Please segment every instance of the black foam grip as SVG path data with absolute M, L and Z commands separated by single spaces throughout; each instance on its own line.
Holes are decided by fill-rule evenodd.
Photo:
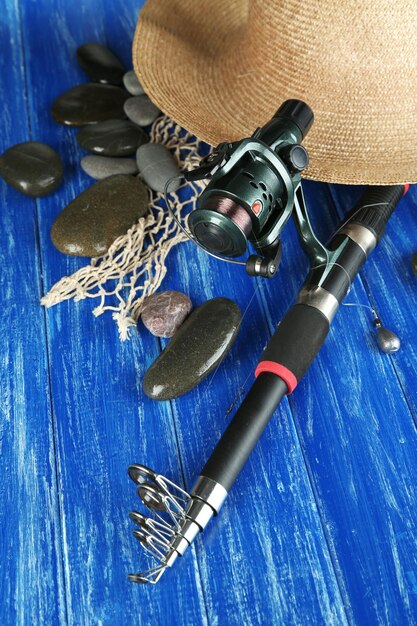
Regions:
M 361 198 L 359 206 L 354 209 L 356 210 L 350 212 L 352 219 L 352 223 L 357 223 L 367 227 L 373 231 L 378 241 L 384 233 L 386 225 L 397 204 L 403 195 L 405 189 L 404 185 L 395 185 L 391 186 L 375 186 L 369 187 Z
M 228 492 L 245 463 L 282 398 L 286 395 L 287 388 L 285 382 L 274 374 L 268 373 L 262 373 L 255 381 L 200 474 L 220 483 Z
M 330 324 L 327 318 L 316 308 L 308 305 L 298 304 L 290 309 L 277 328 L 262 354 L 261 361 L 271 361 L 282 365 L 292 372 L 299 381 L 305 373 L 320 349 L 328 333 Z

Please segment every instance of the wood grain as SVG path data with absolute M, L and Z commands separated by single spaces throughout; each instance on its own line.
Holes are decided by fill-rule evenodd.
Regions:
M 66 623 L 65 598 L 66 594 L 62 564 L 62 548 L 58 502 L 54 429 L 50 408 L 51 402 L 44 314 L 39 305 L 42 266 L 40 261 L 36 203 L 2 183 L 0 187 L 0 292 L 1 296 L 0 321 L 0 373 L 1 395 L 0 411 L 1 497 L 0 520 L 1 535 L 0 550 L 0 613 L 4 624 L 21 625 L 43 623 Z M 31 133 L 27 112 L 20 25 L 18 7 L 11 2 L 2 7 L 0 26 L 0 94 L 3 112 L 2 117 L 1 151 L 13 144 L 30 139 Z
M 415 350 L 412 339 L 417 337 L 415 321 L 403 323 L 387 310 L 412 310 L 416 298 L 410 287 L 406 304 L 407 272 L 398 272 L 399 263 L 410 265 L 412 241 L 399 233 L 410 232 L 415 219 L 410 212 L 414 204 L 414 190 L 402 202 L 388 227 L 386 238 L 368 262 L 347 298 L 348 302 L 375 306 L 389 327 L 409 335 L 399 353 L 390 357 L 377 351 L 371 312 L 361 307 L 341 307 L 324 347 L 305 378 L 290 398 L 291 408 L 337 576 L 350 621 L 360 624 L 417 624 L 415 573 L 417 554 L 412 530 L 417 520 L 415 484 L 417 455 L 416 434 L 410 395 L 398 381 L 406 377 L 412 386 L 415 379 Z M 355 204 L 361 191 L 331 186 L 331 195 L 337 199 L 340 217 Z M 327 189 L 317 192 L 318 185 L 305 187 L 314 193 L 311 203 L 315 216 L 326 207 L 336 217 Z M 274 294 L 268 290 L 268 302 L 273 303 Z M 365 278 L 369 289 L 363 288 Z
M 61 92 L 86 79 L 74 60 L 77 46 L 90 40 L 108 44 L 130 69 L 130 45 L 140 5 L 136 0 L 82 0 L 77 4 L 60 0 L 7 0 L 0 26 L 1 63 L 0 88 L 4 110 L 2 148 L 27 139 L 45 140 L 59 151 L 67 168 L 64 184 L 57 193 L 35 202 L 1 185 L 1 314 L 0 370 L 3 392 L 0 427 L 3 468 L 1 590 L 0 616 L 5 624 L 140 625 L 327 624 L 417 624 L 417 576 L 414 531 L 416 519 L 416 412 L 415 357 L 417 333 L 416 284 L 408 263 L 416 238 L 415 192 L 406 198 L 389 225 L 386 240 L 375 253 L 349 295 L 349 302 L 376 303 L 383 321 L 400 332 L 404 348 L 390 358 L 377 352 L 365 308 L 342 307 L 324 348 L 300 387 L 281 405 L 237 481 L 223 509 L 185 557 L 153 588 L 127 583 L 127 572 L 140 570 L 148 562 L 131 533 L 128 510 L 142 507 L 125 472 L 131 462 L 143 462 L 190 489 L 231 416 L 225 412 L 254 366 L 271 332 L 295 297 L 308 266 L 291 224 L 284 233 L 284 259 L 277 279 L 256 282 L 237 269 L 209 258 L 190 244 L 181 245 L 171 254 L 165 287 L 185 290 L 196 305 L 211 297 L 225 296 L 237 301 L 245 313 L 238 342 L 216 372 L 193 391 L 173 402 L 156 403 L 144 396 L 141 385 L 144 372 L 164 346 L 140 325 L 131 342 L 120 344 L 111 316 L 92 317 L 92 302 L 65 303 L 44 312 L 38 299 L 56 280 L 83 265 L 85 261 L 61 255 L 51 244 L 49 230 L 58 212 L 92 182 L 78 166 L 82 153 L 75 139 L 76 131 L 56 125 L 49 113 L 50 104 Z M 326 238 L 345 209 L 350 207 L 359 190 L 309 183 L 304 188 L 321 236 Z

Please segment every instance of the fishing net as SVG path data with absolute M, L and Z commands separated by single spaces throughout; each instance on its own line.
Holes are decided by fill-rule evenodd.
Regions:
M 173 247 L 187 239 L 179 229 L 167 208 L 162 194 L 151 190 L 149 210 L 145 217 L 140 218 L 126 233 L 115 240 L 105 255 L 91 259 L 90 264 L 59 280 L 40 301 L 43 306 L 50 307 L 68 299 L 79 301 L 86 298 L 95 298 L 99 301 L 92 314 L 99 316 L 108 310 L 117 324 L 121 340 L 126 340 L 132 327 L 136 326 L 144 300 L 159 288 L 167 272 L 166 258 Z M 198 165 L 202 155 L 207 154 L 207 145 L 201 142 L 170 119 L 165 116 L 156 120 L 151 129 L 150 140 L 164 145 L 171 150 L 181 170 L 188 170 Z M 182 179 L 179 188 L 171 194 L 172 206 L 177 218 L 183 223 L 186 215 L 194 208 L 195 202 L 205 185 L 203 181 L 187 182 Z

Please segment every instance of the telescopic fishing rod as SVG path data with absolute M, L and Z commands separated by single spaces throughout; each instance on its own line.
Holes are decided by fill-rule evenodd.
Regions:
M 317 239 L 311 226 L 300 182 L 300 173 L 308 164 L 307 152 L 300 144 L 313 121 L 312 110 L 302 101 L 291 100 L 284 103 L 270 122 L 247 139 L 233 144 L 220 144 L 212 155 L 204 160 L 200 168 L 185 174 L 188 179 L 209 178 L 210 182 L 198 200 L 197 207 L 189 216 L 190 238 L 212 255 L 225 260 L 243 255 L 250 240 L 257 251 L 244 263 L 249 274 L 269 278 L 275 274 L 281 254 L 280 233 L 292 213 L 301 244 L 310 259 L 311 269 L 294 305 L 279 324 L 263 353 L 255 371 L 255 380 L 250 389 L 202 470 L 191 493 L 143 465 L 136 464 L 129 467 L 129 475 L 137 485 L 137 493 L 154 518 L 135 511 L 129 514 L 138 527 L 133 533 L 147 551 L 158 560 L 157 566 L 129 576 L 130 581 L 155 584 L 187 549 L 212 518 L 218 514 L 237 477 L 283 397 L 294 390 L 324 343 L 334 316 L 362 266 L 383 235 L 387 222 L 407 187 L 403 185 L 370 187 L 364 193 L 357 207 L 350 211 L 326 246 Z

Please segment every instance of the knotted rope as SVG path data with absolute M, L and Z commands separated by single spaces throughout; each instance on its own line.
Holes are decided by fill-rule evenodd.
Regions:
M 99 298 L 99 303 L 92 311 L 96 317 L 107 311 L 112 311 L 112 316 L 118 326 L 120 340 L 128 339 L 130 327 L 136 326 L 144 300 L 159 288 L 167 272 L 166 259 L 172 248 L 186 239 L 185 235 L 180 232 L 165 204 L 162 193 L 151 191 L 149 210 L 145 217 L 140 218 L 126 233 L 115 240 L 105 255 L 91 259 L 91 263 L 69 276 L 65 276 L 58 281 L 41 300 L 42 305 L 50 307 L 68 299 L 79 301 L 86 298 Z M 171 150 L 181 170 L 191 169 L 197 166 L 203 153 L 208 150 L 205 145 L 166 116 L 156 119 L 151 130 L 151 141 L 162 144 Z M 172 203 L 177 218 L 183 223 L 185 217 L 194 207 L 196 199 L 204 187 L 204 182 L 200 181 L 190 183 L 183 180 L 178 189 L 172 193 Z

